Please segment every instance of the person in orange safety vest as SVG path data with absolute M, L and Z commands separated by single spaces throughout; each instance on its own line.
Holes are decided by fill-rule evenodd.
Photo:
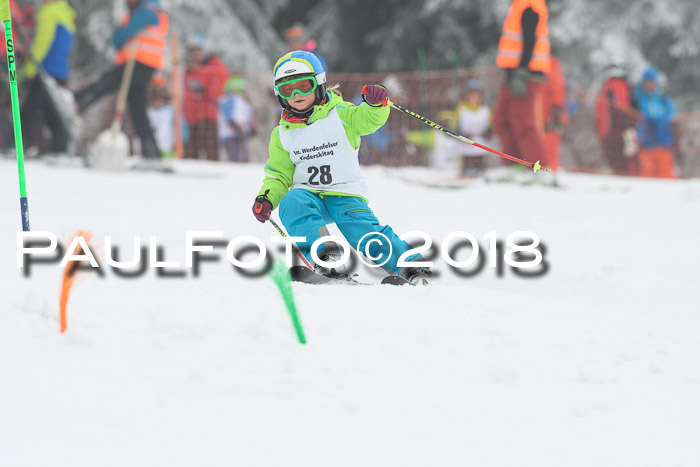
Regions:
M 131 85 L 128 96 L 128 108 L 136 132 L 141 142 L 143 157 L 149 159 L 160 159 L 162 155 L 149 122 L 146 110 L 146 95 L 148 85 L 154 73 L 164 68 L 169 24 L 168 15 L 160 8 L 158 0 L 127 0 L 128 11 L 122 19 L 121 25 L 113 35 L 114 46 L 118 50 L 115 60 L 116 66 L 103 75 L 96 81 L 76 93 L 76 101 L 81 112 L 103 96 L 117 91 L 121 82 L 124 66 L 131 54 L 134 54 L 135 64 Z
M 548 11 L 544 0 L 513 0 L 503 26 L 499 42 L 497 57 L 497 65 L 506 71 L 506 79 L 494 108 L 494 130 L 500 139 L 504 152 L 533 163 L 545 158 L 544 139 L 544 114 L 542 96 L 545 76 L 551 69 L 548 23 Z M 512 165 L 509 161 L 504 161 L 504 165 Z

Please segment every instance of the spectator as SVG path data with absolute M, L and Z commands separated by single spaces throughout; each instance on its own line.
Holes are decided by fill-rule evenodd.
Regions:
M 297 50 L 301 50 L 314 53 L 314 54 L 321 62 L 325 69 L 327 69 L 325 60 L 316 51 L 317 45 L 318 45 L 316 40 L 308 38 L 303 28 L 299 23 L 285 31 L 285 37 L 287 41 L 288 52 Z
M 35 39 L 30 50 L 31 58 L 27 60 L 21 74 L 27 81 L 25 85 L 28 89 L 20 111 L 25 141 L 31 135 L 35 125 L 45 122 L 52 136 L 50 148 L 51 152 L 61 154 L 67 153 L 70 135 L 56 108 L 60 103 L 52 102 L 45 82 L 37 76 L 39 66 L 61 86 L 65 86 L 69 77 L 70 71 L 69 57 L 72 49 L 75 31 L 75 12 L 66 0 L 44 0 L 37 14 L 37 27 Z M 27 140 L 24 145 L 29 146 Z
M 287 47 L 290 51 L 297 50 L 304 50 L 306 47 L 306 41 L 304 37 L 303 29 L 301 25 L 296 25 L 285 30 L 285 37 L 287 41 Z
M 242 76 L 233 76 L 227 80 L 224 87 L 225 95 L 219 99 L 219 111 L 218 115 L 219 137 L 223 143 L 229 160 L 235 162 L 249 162 L 249 156 L 248 143 L 255 130 L 255 123 L 252 108 L 243 95 L 247 82 Z
M 635 124 L 637 119 L 637 112 L 633 109 L 630 85 L 627 78 L 627 72 L 624 66 L 614 63 L 607 66 L 604 71 L 606 77 L 602 87 L 596 98 L 596 124 L 598 137 L 605 157 L 614 174 L 619 175 L 634 175 L 638 172 L 635 157 L 637 153 Z
M 191 34 L 187 40 L 187 55 L 186 72 L 184 78 L 184 113 L 189 129 L 189 137 L 185 147 L 185 158 L 200 159 L 200 153 L 204 152 L 208 160 L 219 160 L 219 153 L 217 129 L 218 99 L 222 95 L 224 81 L 228 78 L 229 71 L 220 59 L 214 55 L 205 55 L 206 45 L 206 37 L 201 34 Z
M 655 67 L 650 67 L 644 72 L 641 83 L 635 87 L 635 98 L 641 113 L 641 117 L 637 126 L 638 139 L 641 146 L 639 154 L 639 174 L 644 177 L 675 178 L 672 148 L 674 141 L 671 125 L 671 121 L 677 111 L 671 99 L 661 91 L 659 83 L 659 72 Z
M 389 164 L 393 163 L 391 151 L 393 145 L 397 152 L 402 153 L 407 140 L 403 137 L 397 137 L 388 124 L 383 126 L 375 132 L 371 134 L 363 136 L 362 145 L 360 146 L 359 159 L 361 165 L 384 164 Z M 392 101 L 400 105 L 406 97 L 406 92 L 405 87 L 396 74 L 388 74 L 381 83 L 389 92 L 392 97 Z M 363 101 L 361 93 L 359 93 L 350 101 L 357 106 L 361 105 Z
M 23 31 L 32 31 L 35 25 L 34 16 L 34 6 L 30 4 L 21 9 L 15 0 L 10 0 L 9 3 L 12 19 L 12 35 L 14 42 L 14 51 L 16 59 L 24 54 L 29 44 L 26 44 L 22 37 L 17 33 L 16 28 L 18 27 Z M 5 40 L 0 41 L 0 54 L 6 63 L 7 50 Z M 32 40 L 28 36 L 26 40 Z
M 0 74 L 0 156 L 5 155 L 4 153 L 9 152 L 13 149 L 14 143 L 14 131 L 11 110 L 10 93 L 8 84 L 9 80 L 7 72 L 3 70 Z
M 124 65 L 128 60 L 131 53 L 135 53 L 135 64 L 131 85 L 128 96 L 128 106 L 133 125 L 140 139 L 144 158 L 151 159 L 161 159 L 162 155 L 156 141 L 146 113 L 147 89 L 153 74 L 164 67 L 169 23 L 169 18 L 159 5 L 158 0 L 127 0 L 129 10 L 122 19 L 121 27 L 116 30 L 113 36 L 113 43 L 118 52 L 115 59 L 116 65 L 96 81 L 76 93 L 76 101 L 80 110 L 83 111 L 93 103 L 103 96 L 117 91 L 121 83 Z M 135 52 L 131 51 L 129 45 L 135 43 Z
M 564 128 L 568 125 L 569 121 L 566 78 L 561 68 L 560 60 L 554 56 L 550 57 L 551 69 L 546 75 L 546 81 L 542 93 L 544 124 L 544 141 L 545 151 L 541 160 L 542 165 L 550 169 L 556 174 L 560 164 L 560 157 L 559 152 Z M 552 185 L 557 185 L 556 178 L 549 179 Z M 548 174 L 554 176 L 545 171 L 542 175 Z
M 429 149 L 428 158 L 430 167 L 446 172 L 459 175 L 462 173 L 462 154 L 464 150 L 464 143 L 453 138 L 442 132 L 429 129 L 428 130 L 412 131 L 407 132 L 405 136 L 406 141 L 417 148 L 423 147 Z M 436 123 L 448 128 L 455 128 L 455 122 L 457 115 L 456 110 L 447 110 L 440 112 L 436 115 Z
M 465 87 L 462 99 L 456 110 L 458 132 L 470 139 L 488 145 L 487 139 L 491 136 L 492 113 L 490 108 L 484 104 L 484 88 L 481 82 L 475 79 L 469 81 Z M 460 176 L 475 176 L 484 170 L 486 152 L 474 146 L 467 144 L 460 144 Z
M 157 143 L 162 152 L 164 158 L 174 159 L 175 136 L 174 132 L 175 124 L 175 117 L 174 108 L 171 102 L 171 95 L 167 85 L 167 79 L 161 75 L 157 75 L 152 79 L 151 86 L 151 98 L 147 113 Z
M 541 111 L 542 101 L 542 89 L 546 73 L 550 71 L 550 45 L 548 37 L 548 11 L 544 0 L 513 0 L 503 26 L 498 48 L 497 65 L 506 71 L 506 82 L 502 88 L 494 109 L 494 129 L 501 140 L 504 152 L 533 163 L 540 159 L 544 153 L 544 124 Z M 511 165 L 512 163 L 504 159 L 504 164 Z
M 11 110 L 11 104 L 9 88 L 9 80 L 7 66 L 4 66 L 0 76 L 0 152 L 9 151 L 14 145 L 14 135 Z M 31 30 L 33 23 L 33 15 L 34 9 L 32 5 L 27 5 L 24 9 L 20 8 L 15 0 L 10 0 L 9 5 L 12 17 L 12 34 L 14 41 L 14 51 L 16 62 L 21 63 L 23 58 L 22 56 L 26 49 L 25 43 L 17 32 L 19 27 L 24 31 Z M 7 64 L 7 54 L 5 40 L 0 41 L 0 61 Z

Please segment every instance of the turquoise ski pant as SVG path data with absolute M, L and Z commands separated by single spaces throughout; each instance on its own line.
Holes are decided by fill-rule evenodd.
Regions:
M 365 200 L 359 197 L 331 195 L 320 195 L 304 189 L 293 189 L 285 195 L 280 204 L 279 215 L 282 222 L 291 236 L 306 237 L 306 241 L 297 243 L 303 255 L 311 261 L 310 249 L 314 241 L 321 237 L 320 229 L 330 223 L 335 223 L 351 247 L 364 254 L 369 241 L 368 251 L 370 258 L 378 258 L 375 263 L 382 263 L 390 253 L 389 260 L 382 266 L 387 270 L 398 273 L 397 261 L 401 255 L 414 247 L 398 237 L 390 226 L 381 225 Z M 417 253 L 404 259 L 410 261 L 421 257 Z M 382 233 L 388 240 L 378 235 L 365 235 L 369 233 Z M 317 251 L 319 257 L 324 248 L 322 244 Z M 371 241 L 379 238 L 382 243 Z

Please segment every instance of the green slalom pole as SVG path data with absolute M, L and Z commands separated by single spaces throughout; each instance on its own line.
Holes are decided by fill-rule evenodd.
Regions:
M 12 34 L 12 29 L 11 14 L 9 0 L 0 0 L 0 19 L 4 24 L 10 86 L 15 143 L 18 168 L 20 195 L 20 202 L 22 225 L 22 231 L 30 231 L 27 192 L 26 188 L 24 163 L 23 144 L 18 93 L 16 75 L 14 45 Z
M 292 289 L 289 274 L 283 261 L 278 258 L 269 273 L 272 279 L 279 289 L 285 302 L 289 314 L 299 343 L 302 344 L 306 344 L 306 337 L 300 320 L 297 311 Z

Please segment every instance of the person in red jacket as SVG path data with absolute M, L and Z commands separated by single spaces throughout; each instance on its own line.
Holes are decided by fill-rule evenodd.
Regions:
M 15 26 L 19 25 L 23 31 L 33 31 L 35 24 L 35 11 L 34 6 L 30 4 L 23 8 L 20 7 L 15 0 L 10 0 L 9 3 L 12 19 L 12 35 L 14 43 L 14 49 L 15 57 L 21 56 L 26 50 L 29 44 L 25 44 L 22 37 L 15 31 Z M 0 55 L 5 63 L 7 54 L 6 44 L 3 39 L 0 43 Z M 29 40 L 32 41 L 30 36 Z
M 201 34 L 192 34 L 187 41 L 187 67 L 184 79 L 184 112 L 189 128 L 189 136 L 184 153 L 185 158 L 200 159 L 200 153 L 204 152 L 208 160 L 219 160 L 219 153 L 217 123 L 218 104 L 217 99 L 223 94 L 223 86 L 229 75 L 229 70 L 218 57 L 213 55 L 205 56 L 206 44 L 206 38 Z
M 605 157 L 610 167 L 615 175 L 635 175 L 637 171 L 637 155 L 636 132 L 635 128 L 638 112 L 634 109 L 631 86 L 628 80 L 626 67 L 612 62 L 604 71 L 606 78 L 596 98 L 596 127 L 599 140 Z

